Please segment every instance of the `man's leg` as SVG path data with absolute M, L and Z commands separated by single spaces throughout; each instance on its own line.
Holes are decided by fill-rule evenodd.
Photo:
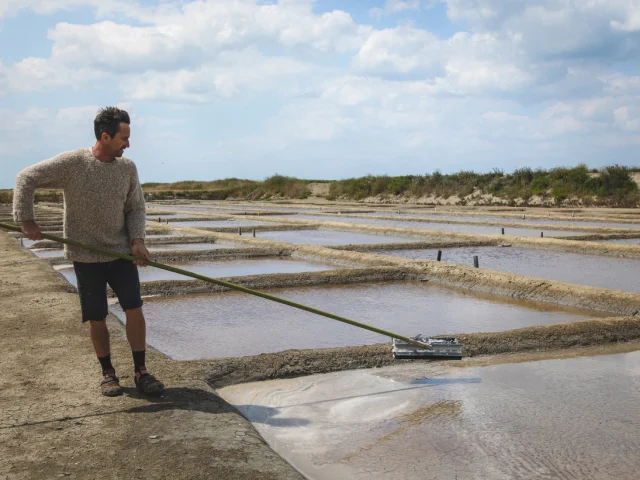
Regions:
M 104 378 L 101 384 L 102 393 L 107 396 L 121 395 L 122 391 L 110 358 L 110 343 L 109 334 L 105 320 L 108 310 L 106 291 L 107 282 L 104 272 L 104 263 L 86 263 L 74 262 L 74 268 L 76 275 L 82 314 L 82 322 L 89 324 L 90 337 L 93 344 L 96 355 L 101 366 Z
M 99 358 L 103 358 L 110 355 L 110 342 L 109 333 L 105 320 L 101 321 L 89 320 L 89 327 L 90 335 L 97 357 Z
M 145 362 L 146 344 L 146 325 L 142 307 L 136 308 L 125 310 L 126 318 L 126 326 L 127 338 L 131 347 L 134 360 L 134 369 L 137 380 L 142 374 L 147 373 Z
M 121 259 L 112 263 L 107 274 L 107 281 L 115 293 L 126 316 L 126 328 L 127 336 L 132 352 L 134 363 L 135 381 L 139 390 L 145 393 L 158 393 L 164 389 L 164 385 L 148 372 L 145 364 L 146 344 L 146 325 L 142 307 L 143 303 L 140 292 L 140 285 L 137 266 L 130 261 Z

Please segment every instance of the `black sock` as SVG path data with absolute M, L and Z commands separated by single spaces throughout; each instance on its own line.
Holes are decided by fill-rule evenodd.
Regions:
M 145 369 L 145 350 L 141 350 L 143 351 L 132 351 L 134 361 L 134 365 L 135 373 L 138 373 L 141 369 Z
M 110 357 L 110 353 L 106 356 L 102 357 L 98 357 L 98 359 L 101 365 L 103 373 L 104 375 L 107 372 L 115 371 L 114 367 L 112 365 Z

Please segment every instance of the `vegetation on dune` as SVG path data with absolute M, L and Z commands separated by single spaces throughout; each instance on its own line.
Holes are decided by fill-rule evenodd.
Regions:
M 640 202 L 640 191 L 631 174 L 639 175 L 640 168 L 615 165 L 605 167 L 599 170 L 589 170 L 584 164 L 571 168 L 560 167 L 549 170 L 521 168 L 508 175 L 497 169 L 489 173 L 466 171 L 450 174 L 443 174 L 438 171 L 424 175 L 386 176 L 367 176 L 330 182 L 329 199 L 360 200 L 371 197 L 388 198 L 393 196 L 412 197 L 432 197 L 434 201 L 456 196 L 456 203 L 464 205 L 470 202 L 489 204 L 497 203 L 490 198 L 482 202 L 481 195 L 492 196 L 512 204 L 573 204 L 627 207 L 637 206 Z M 276 174 L 261 181 L 233 178 L 210 181 L 183 181 L 172 183 L 146 183 L 142 185 L 144 192 L 152 195 L 154 199 L 188 199 L 221 200 L 230 199 L 265 200 L 282 198 L 295 199 L 305 199 L 311 195 L 309 184 L 315 182 L 327 182 L 320 180 L 304 180 Z M 53 190 L 37 190 L 36 201 L 62 201 L 62 192 Z M 12 199 L 12 190 L 0 190 L 0 203 L 10 203 Z
M 63 201 L 63 195 L 62 191 L 57 190 L 43 189 L 37 189 L 34 195 L 35 202 L 48 202 L 59 203 Z M 8 204 L 12 203 L 13 199 L 13 190 L 0 190 L 0 204 Z
M 255 200 L 260 199 L 288 198 L 295 199 L 303 199 L 308 197 L 311 193 L 307 185 L 310 181 L 293 178 L 276 174 L 262 181 L 258 181 L 233 178 L 205 182 L 199 181 L 182 181 L 169 184 L 155 183 L 146 183 L 142 185 L 144 192 L 152 194 L 156 199 L 169 198 L 223 200 L 230 198 L 238 198 Z
M 577 200 L 588 205 L 636 206 L 640 199 L 637 183 L 632 179 L 630 173 L 636 170 L 617 165 L 605 167 L 598 171 L 590 171 L 584 164 L 573 168 L 558 167 L 550 170 L 522 168 L 508 174 L 496 169 L 492 172 L 483 174 L 467 171 L 444 175 L 437 171 L 432 174 L 399 176 L 369 176 L 345 179 L 331 183 L 329 199 L 341 198 L 359 200 L 369 197 L 399 195 L 414 197 L 441 197 L 445 199 L 454 195 L 460 197 L 460 203 L 466 203 L 464 197 L 488 194 L 508 200 L 522 199 L 526 202 L 535 196 L 560 203 L 568 199 Z

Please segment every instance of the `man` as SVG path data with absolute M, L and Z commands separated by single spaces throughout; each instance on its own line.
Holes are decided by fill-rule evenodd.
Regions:
M 135 164 L 123 155 L 125 149 L 129 147 L 130 119 L 127 112 L 114 107 L 100 109 L 94 121 L 95 146 L 68 151 L 24 169 L 18 174 L 14 191 L 14 220 L 21 224 L 24 235 L 31 240 L 42 239 L 40 228 L 35 221 L 33 201 L 35 189 L 42 187 L 63 189 L 64 195 L 64 233 L 67 238 L 146 259 L 150 258 L 145 242 L 146 207 Z M 145 266 L 143 262 L 134 262 L 94 253 L 88 250 L 65 244 L 65 258 L 72 261 L 75 269 L 83 323 L 88 323 L 91 340 L 102 369 L 103 378 L 100 384 L 103 395 L 115 397 L 123 392 L 111 361 L 109 334 L 105 320 L 108 313 L 106 286 L 110 285 L 126 315 L 126 333 L 133 355 L 136 387 L 143 393 L 159 393 L 165 386 L 147 371 L 145 364 L 146 329 L 137 266 Z

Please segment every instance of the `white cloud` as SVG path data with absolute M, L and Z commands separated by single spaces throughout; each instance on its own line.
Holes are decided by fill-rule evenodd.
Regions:
M 475 31 L 489 31 L 509 35 L 516 35 L 521 42 L 523 49 L 531 55 L 543 58 L 573 57 L 587 61 L 595 59 L 628 59 L 640 56 L 640 37 L 636 35 L 621 36 L 621 33 L 633 33 L 640 24 L 640 4 L 634 0 L 484 0 L 444 0 L 447 4 L 449 18 L 455 21 L 461 20 L 470 23 Z
M 227 53 L 221 54 L 216 63 L 206 64 L 194 70 L 183 69 L 161 73 L 149 72 L 139 76 L 133 76 L 124 88 L 129 98 L 136 100 L 163 100 L 181 103 L 207 103 L 219 98 L 228 98 L 249 91 L 263 91 L 275 89 L 283 92 L 287 78 L 306 73 L 313 69 L 313 65 L 285 57 L 266 57 L 254 51 L 247 50 L 233 54 Z
M 67 23 L 58 23 L 48 36 L 53 41 L 52 58 L 59 63 L 72 66 L 91 66 L 106 71 L 125 72 L 138 72 L 150 69 L 159 70 L 174 69 L 177 65 L 196 64 L 204 54 L 184 42 L 179 27 L 172 28 L 168 26 L 158 27 L 137 27 L 106 21 L 90 25 L 75 25 Z
M 532 82 L 532 75 L 515 64 L 511 63 L 511 59 L 517 58 L 517 53 L 512 45 L 501 42 L 499 38 L 491 34 L 476 34 L 458 33 L 446 40 L 441 40 L 425 30 L 402 26 L 372 33 L 354 59 L 354 68 L 361 73 L 395 77 L 402 75 L 412 79 L 429 80 L 433 93 L 475 94 L 495 91 L 511 91 L 522 87 Z
M 616 61 L 633 59 L 638 53 L 638 3 L 625 0 L 447 0 L 449 17 L 461 20 L 470 29 L 445 38 L 411 24 L 378 30 L 357 23 L 347 12 L 338 10 L 321 14 L 311 0 L 282 0 L 272 4 L 257 0 L 166 2 L 154 7 L 94 0 L 0 0 L 0 16 L 24 7 L 42 13 L 90 5 L 97 14 L 95 25 L 58 24 L 48 33 L 53 47 L 50 58 L 26 58 L 12 65 L 0 64 L 0 93 L 56 91 L 106 87 L 128 102 L 145 143 L 156 138 L 154 126 L 175 127 L 168 145 L 188 145 L 189 128 L 179 129 L 182 123 L 240 99 L 251 122 L 237 122 L 215 150 L 235 167 L 237 158 L 263 159 L 262 153 L 292 169 L 330 166 L 340 172 L 348 168 L 402 174 L 402 168 L 428 170 L 430 161 L 453 168 L 458 165 L 489 169 L 514 162 L 536 162 L 540 164 L 610 155 L 614 139 L 621 145 L 636 144 L 640 127 L 640 78 L 617 73 Z M 31 109 L 17 115 L 7 111 L 0 129 L 11 132 L 0 146 L 3 150 L 34 149 L 32 138 L 44 138 L 51 149 L 92 140 L 91 122 L 98 106 L 82 106 L 58 110 Z M 379 14 L 409 13 L 429 5 L 413 0 L 389 0 Z M 74 125 L 73 139 L 62 140 L 56 132 Z
M 408 27 L 398 27 L 393 29 L 386 29 L 373 32 L 362 46 L 354 59 L 354 67 L 360 72 L 379 73 L 389 72 L 405 74 L 415 72 L 431 75 L 442 70 L 445 53 L 436 36 L 425 30 Z
M 138 27 L 107 21 L 89 25 L 59 24 L 48 34 L 53 43 L 52 57 L 58 61 L 74 65 L 92 66 L 104 70 L 126 72 L 142 72 L 148 70 L 167 70 L 193 66 L 203 61 L 214 59 L 220 52 L 238 50 L 253 46 L 262 48 L 306 48 L 321 52 L 343 52 L 357 49 L 372 29 L 357 25 L 348 13 L 338 10 L 317 15 L 312 11 L 313 3 L 304 1 L 294 1 L 263 5 L 253 1 L 244 0 L 232 2 L 196 1 L 184 4 L 181 8 L 159 8 L 152 13 L 146 10 L 128 14 L 146 22 L 152 22 L 150 26 Z
M 633 94 L 640 95 L 640 76 L 629 76 L 619 73 L 615 73 L 603 79 L 605 86 L 605 91 L 611 94 L 618 95 Z
M 0 71 L 0 92 L 4 83 L 6 90 L 12 92 L 32 92 L 61 87 L 70 88 L 76 90 L 103 76 L 101 73 L 87 68 L 73 69 L 50 59 L 27 57 L 6 70 L 3 75 Z M 1 77 L 5 78 L 3 83 Z
M 640 130 L 640 109 L 637 107 L 622 106 L 614 110 L 614 116 L 616 125 L 625 130 L 636 131 Z

